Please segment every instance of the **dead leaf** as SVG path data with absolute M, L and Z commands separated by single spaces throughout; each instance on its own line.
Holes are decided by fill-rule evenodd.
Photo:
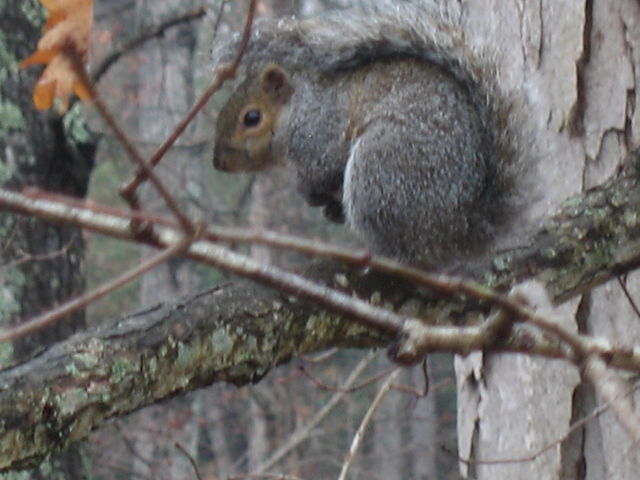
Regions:
M 40 0 L 48 11 L 48 18 L 44 28 L 44 33 L 38 44 L 36 52 L 20 63 L 20 67 L 24 68 L 30 65 L 42 63 L 48 64 L 34 88 L 33 99 L 36 109 L 50 109 L 56 96 L 60 99 L 60 111 L 64 112 L 68 108 L 69 96 L 72 92 L 82 99 L 87 99 L 91 97 L 91 88 L 83 82 L 76 69 L 78 64 L 84 64 L 88 61 L 89 41 L 89 35 L 93 21 L 93 0 Z M 80 61 L 75 62 L 74 57 Z

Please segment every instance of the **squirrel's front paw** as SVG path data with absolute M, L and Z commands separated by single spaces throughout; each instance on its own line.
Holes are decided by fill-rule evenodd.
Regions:
M 327 203 L 323 211 L 325 217 L 329 220 L 333 222 L 340 223 L 345 223 L 345 216 L 343 207 L 341 202 L 333 199 L 328 203 Z
M 315 207 L 325 206 L 323 212 L 325 217 L 332 222 L 341 223 L 345 223 L 345 216 L 341 200 L 333 194 L 315 192 L 313 193 L 308 193 L 304 195 L 307 202 L 310 206 Z

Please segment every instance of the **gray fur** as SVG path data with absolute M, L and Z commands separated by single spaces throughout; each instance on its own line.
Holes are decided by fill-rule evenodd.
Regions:
M 273 143 L 296 165 L 300 191 L 312 205 L 325 204 L 328 212 L 336 212 L 335 202 L 342 202 L 343 211 L 352 227 L 379 253 L 437 268 L 475 257 L 487 251 L 495 238 L 507 230 L 518 204 L 518 176 L 522 174 L 523 149 L 519 142 L 521 122 L 514 113 L 516 101 L 500 90 L 494 65 L 488 53 L 472 51 L 465 42 L 463 33 L 446 21 L 436 8 L 420 8 L 413 4 L 385 4 L 382 8 L 370 7 L 365 16 L 360 11 L 304 20 L 289 19 L 256 22 L 241 64 L 241 73 L 250 80 L 272 61 L 284 67 L 295 91 L 274 132 Z M 239 38 L 215 47 L 213 54 L 215 63 L 229 62 L 235 55 Z

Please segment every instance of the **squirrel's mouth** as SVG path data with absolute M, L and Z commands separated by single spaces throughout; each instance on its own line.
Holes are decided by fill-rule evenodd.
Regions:
M 218 145 L 214 148 L 213 165 L 217 170 L 232 173 L 251 172 L 263 170 L 267 169 L 275 165 L 270 156 L 259 149 L 254 151 L 243 148 L 236 148 L 226 145 Z
M 235 173 L 250 170 L 252 162 L 250 157 L 246 151 L 242 149 L 236 149 L 225 146 L 216 145 L 214 149 L 213 164 L 216 169 L 221 171 Z

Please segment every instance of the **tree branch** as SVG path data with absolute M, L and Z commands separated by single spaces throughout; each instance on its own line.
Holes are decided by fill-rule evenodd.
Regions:
M 137 36 L 128 40 L 104 57 L 94 70 L 92 74 L 93 83 L 97 83 L 108 70 L 124 55 L 137 48 L 149 40 L 155 37 L 160 37 L 169 29 L 180 24 L 200 18 L 206 14 L 206 8 L 203 6 L 199 6 L 191 10 L 172 17 L 156 25 L 149 28 Z
M 319 307 L 294 300 L 287 295 L 304 294 L 306 287 L 318 288 L 314 296 L 305 296 L 356 318 L 366 312 L 383 313 L 382 331 L 405 331 L 418 322 L 423 323 L 424 349 L 463 352 L 490 347 L 492 351 L 514 351 L 572 360 L 572 347 L 551 332 L 527 323 L 514 323 L 501 337 L 487 334 L 505 329 L 503 319 L 494 316 L 492 322 L 464 327 L 425 325 L 426 320 L 395 314 L 330 288 L 286 272 L 286 276 L 275 275 L 276 270 L 245 262 L 210 240 L 200 240 L 191 245 L 186 255 L 224 267 L 265 283 L 272 278 L 271 287 L 285 286 L 287 294 L 239 281 L 173 304 L 160 305 L 130 316 L 100 331 L 78 335 L 53 347 L 29 362 L 0 372 L 0 470 L 32 467 L 49 455 L 86 436 L 110 418 L 120 416 L 159 400 L 222 380 L 240 385 L 257 381 L 273 367 L 298 355 L 334 346 L 367 348 L 388 345 L 394 338 L 383 335 L 373 322 L 366 327 L 352 321 L 343 321 Z M 531 243 L 505 253 L 476 269 L 476 277 L 503 291 L 525 278 L 535 278 L 546 285 L 557 303 L 636 267 L 640 258 L 640 191 L 635 169 L 630 168 L 618 177 L 567 202 L 558 214 L 533 237 Z M 80 226 L 133 241 L 143 241 L 166 249 L 180 233 L 161 221 L 154 225 L 154 238 L 140 238 L 126 213 L 115 215 L 113 211 L 0 190 L 0 208 L 16 212 Z M 393 281 L 343 269 L 315 270 L 313 275 L 331 285 L 337 283 L 342 290 L 379 299 L 377 303 L 400 303 L 395 293 L 423 295 L 423 289 L 407 290 L 406 283 L 413 275 L 405 275 L 394 294 Z M 483 318 L 491 306 L 467 294 L 445 300 L 420 297 L 428 318 Z M 640 350 L 615 349 L 604 341 L 575 333 L 570 342 L 606 361 L 606 365 L 640 370 Z M 319 247 L 317 251 L 331 257 L 351 258 L 354 265 L 380 267 L 397 265 L 384 260 L 363 258 L 362 253 Z M 247 240 L 291 248 L 309 249 L 308 243 L 287 238 L 244 233 Z M 476 336 L 475 343 L 465 342 L 464 337 Z M 215 234 L 231 235 L 218 229 Z M 208 261 L 207 252 L 216 253 Z
M 83 438 L 110 418 L 121 416 L 152 403 L 220 381 L 241 385 L 258 381 L 272 368 L 298 355 L 334 346 L 367 348 L 385 345 L 389 340 L 372 331 L 329 315 L 272 291 L 239 281 L 176 303 L 160 305 L 125 317 L 115 324 L 99 331 L 80 334 L 51 348 L 29 362 L 0 372 L 0 470 L 28 468 L 38 465 L 46 456 L 64 449 L 68 444 Z

